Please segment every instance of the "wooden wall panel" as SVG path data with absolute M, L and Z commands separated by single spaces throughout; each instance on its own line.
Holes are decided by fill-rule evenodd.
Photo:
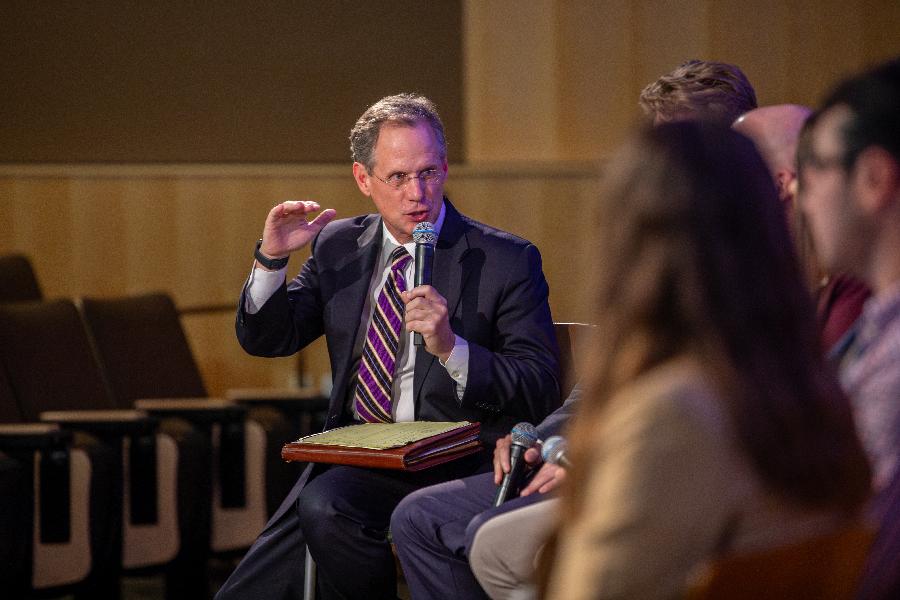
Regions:
M 553 160 L 559 155 L 555 113 L 560 104 L 558 97 L 556 7 L 555 0 L 510 3 L 502 1 L 488 0 L 484 2 L 465 2 L 465 103 L 466 159 L 476 162 L 499 160 Z
M 558 59 L 559 67 L 557 76 L 560 104 L 556 124 L 566 157 L 581 158 L 595 156 L 597 147 L 623 138 L 637 115 L 635 110 L 641 78 L 637 76 L 637 63 L 635 59 L 636 35 L 629 25 L 634 11 L 633 3 L 626 0 L 611 0 L 603 3 L 602 12 L 594 2 L 568 2 L 557 11 L 561 44 Z M 614 94 L 610 91 L 619 89 L 624 92 Z M 581 72 L 588 76 L 572 76 Z
M 180 249 L 176 243 L 173 219 L 178 219 L 175 182 L 169 178 L 154 178 L 151 185 L 141 185 L 129 184 L 121 202 L 124 225 L 127 232 L 127 242 L 121 250 L 126 257 L 126 270 L 124 274 L 124 293 L 131 294 L 146 291 L 168 289 L 176 276 L 173 267 L 176 263 Z M 197 271 L 203 269 L 203 265 L 197 265 Z
M 694 58 L 714 59 L 709 54 L 709 40 L 713 24 L 710 20 L 709 2 L 701 0 L 686 2 L 675 0 L 656 0 L 649 2 L 633 2 L 632 20 L 627 25 L 634 30 L 635 40 L 631 49 L 635 56 L 638 81 L 633 100 L 635 108 L 638 94 L 645 85 L 686 60 Z
M 0 203 L 9 206 L 8 214 L 9 222 L 3 224 L 3 231 L 8 233 L 3 236 L 3 244 L 10 249 L 27 247 L 33 251 L 39 251 L 45 264 L 46 277 L 40 278 L 45 293 L 58 289 L 57 295 L 69 295 L 74 280 L 72 270 L 73 253 L 75 241 L 71 225 L 72 212 L 71 191 L 72 186 L 70 180 L 54 178 L 47 179 L 11 178 L 4 187 L 10 194 L 0 199 Z M 18 203 L 13 199 L 22 198 Z
M 283 385 L 297 382 L 297 359 L 261 359 L 246 356 L 235 341 L 233 308 L 252 263 L 252 249 L 270 207 L 285 199 L 314 199 L 343 217 L 372 211 L 371 202 L 358 192 L 346 165 L 335 166 L 231 167 L 0 167 L 0 226 L 13 234 L 0 238 L 0 253 L 21 252 L 31 256 L 46 296 L 116 296 L 162 290 L 171 294 L 180 307 L 223 306 L 222 312 L 186 315 L 184 322 L 209 387 L 217 395 L 229 388 Z M 554 315 L 559 320 L 585 320 L 580 262 L 588 242 L 587 216 L 599 174 L 590 166 L 521 165 L 503 168 L 452 167 L 447 192 L 460 209 L 473 217 L 530 239 L 542 250 Z M 319 341 L 301 354 L 308 383 L 318 383 L 330 371 L 324 344 Z M 307 253 L 299 252 L 288 266 L 290 276 L 297 274 Z
M 737 64 L 749 75 L 761 104 L 801 103 L 814 105 L 837 80 L 872 63 L 900 53 L 900 3 L 888 0 L 866 0 L 850 3 L 840 0 L 800 0 L 788 3 L 771 0 L 654 0 L 643 2 L 623 0 L 544 0 L 525 5 L 509 0 L 466 0 L 464 13 L 465 27 L 466 142 L 469 161 L 552 160 L 603 160 L 620 144 L 640 114 L 637 102 L 641 88 L 691 57 Z

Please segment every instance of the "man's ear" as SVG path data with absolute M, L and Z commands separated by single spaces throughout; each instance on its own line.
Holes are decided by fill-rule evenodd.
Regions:
M 352 168 L 355 182 L 360 190 L 365 196 L 370 197 L 371 195 L 371 178 L 366 167 L 362 164 L 354 161 Z
M 853 185 L 855 187 L 860 208 L 868 214 L 876 215 L 889 207 L 895 202 L 900 202 L 900 163 L 893 155 L 883 148 L 876 146 L 872 146 L 862 151 L 857 158 L 854 167 Z
M 789 169 L 779 169 L 775 175 L 775 181 L 779 199 L 784 203 L 788 203 L 792 201 L 794 196 L 794 192 L 796 188 L 796 173 Z

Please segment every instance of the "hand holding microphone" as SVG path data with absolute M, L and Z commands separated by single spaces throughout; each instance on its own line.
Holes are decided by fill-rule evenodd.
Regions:
M 551 436 L 543 443 L 541 453 L 544 462 L 557 465 L 567 469 L 571 468 L 571 463 L 567 457 L 567 442 L 562 436 Z
M 412 235 L 415 245 L 415 255 L 414 286 L 431 285 L 432 281 L 432 269 L 434 257 L 434 249 L 437 240 L 432 223 L 425 221 L 416 224 Z M 414 335 L 414 345 L 419 346 L 424 344 L 422 334 L 417 331 Z
M 498 487 L 493 506 L 497 507 L 515 494 L 521 478 L 525 465 L 523 454 L 537 442 L 537 436 L 535 428 L 531 423 L 521 422 L 512 428 L 510 444 L 509 471 L 505 473 Z M 496 465 L 496 452 L 495 454 L 495 467 Z
M 527 496 L 535 492 L 546 493 L 558 487 L 565 478 L 567 468 L 571 468 L 571 464 L 567 457 L 567 443 L 561 436 L 551 436 L 541 444 L 541 453 L 544 463 L 540 469 L 522 490 L 520 496 Z
M 416 244 L 415 253 L 413 288 L 401 293 L 401 298 L 405 305 L 405 314 L 404 318 L 407 329 L 414 332 L 413 343 L 423 347 L 430 353 L 436 356 L 445 364 L 456 345 L 456 337 L 449 323 L 449 312 L 446 299 L 432 285 L 432 268 L 437 237 L 431 223 L 423 221 L 417 224 L 413 232 L 413 238 Z

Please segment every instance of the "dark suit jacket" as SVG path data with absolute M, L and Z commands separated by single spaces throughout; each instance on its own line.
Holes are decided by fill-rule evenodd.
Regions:
M 435 250 L 432 286 L 447 299 L 451 329 L 469 343 L 469 372 L 464 398 L 457 399 L 455 383 L 436 358 L 422 347 L 417 351 L 414 373 L 415 416 L 417 420 L 440 421 L 470 420 L 482 422 L 482 438 L 489 447 L 519 421 L 539 422 L 560 404 L 558 352 L 548 301 L 548 287 L 541 268 L 540 255 L 536 247 L 522 239 L 464 217 L 446 200 L 446 215 Z M 375 214 L 331 222 L 313 242 L 312 253 L 298 277 L 276 292 L 255 315 L 245 314 L 242 294 L 236 325 L 239 342 L 248 353 L 260 356 L 283 356 L 292 354 L 325 334 L 334 380 L 326 429 L 346 423 L 349 419 L 345 406 L 350 385 L 354 385 L 357 356 L 353 354 L 362 308 L 382 241 L 382 220 Z

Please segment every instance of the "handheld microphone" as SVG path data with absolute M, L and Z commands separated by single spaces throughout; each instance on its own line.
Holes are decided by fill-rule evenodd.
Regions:
M 536 428 L 531 424 L 524 421 L 514 426 L 511 432 L 512 443 L 510 450 L 510 471 L 504 475 L 502 482 L 498 487 L 493 506 L 497 507 L 507 500 L 510 494 L 515 494 L 525 465 L 523 454 L 537 442 Z
M 437 238 L 432 223 L 424 220 L 415 226 L 412 236 L 415 244 L 414 286 L 427 285 L 432 284 L 432 270 L 434 255 L 434 250 Z M 414 344 L 419 347 L 424 343 L 421 333 L 414 332 Z
M 571 463 L 567 457 L 567 442 L 562 436 L 551 436 L 543 443 L 541 453 L 543 461 L 547 463 L 558 465 L 567 469 L 571 468 Z

